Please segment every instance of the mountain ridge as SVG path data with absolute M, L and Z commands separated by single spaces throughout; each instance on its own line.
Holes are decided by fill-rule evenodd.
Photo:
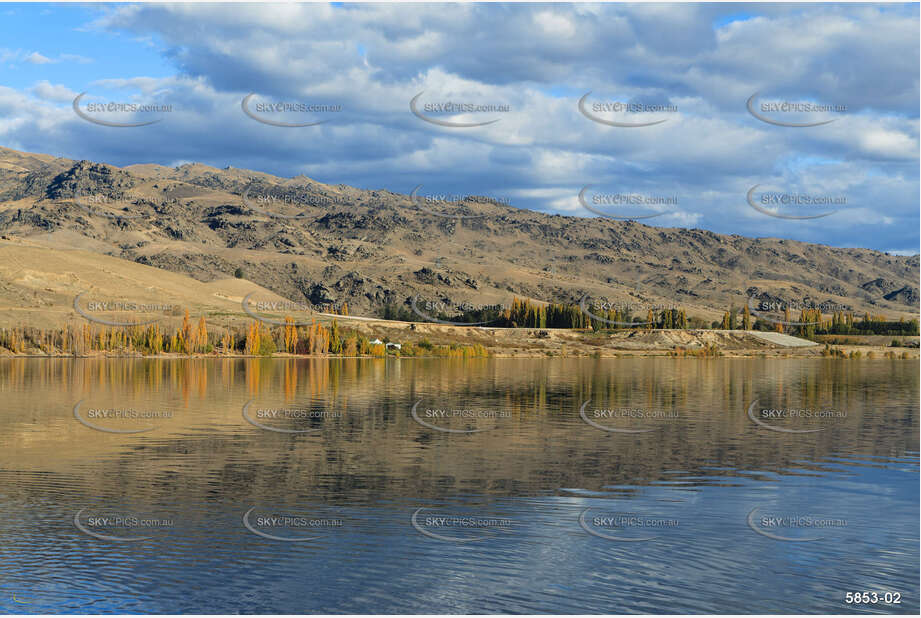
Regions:
M 585 298 L 627 303 L 645 316 L 644 306 L 676 306 L 709 321 L 756 298 L 795 304 L 813 304 L 898 317 L 917 317 L 919 256 L 899 256 L 868 249 L 840 248 L 776 238 L 750 238 L 695 229 L 650 227 L 639 222 L 557 215 L 524 210 L 493 200 L 469 197 L 457 202 L 440 201 L 436 194 L 407 195 L 322 183 L 304 176 L 289 178 L 231 167 L 220 169 L 192 162 L 174 168 L 148 163 L 122 167 L 0 148 L 0 233 L 26 238 L 50 247 L 78 248 L 187 275 L 204 282 L 240 275 L 287 299 L 321 305 L 348 303 L 354 314 L 379 315 L 386 305 L 408 307 L 412 298 L 426 298 L 456 307 L 507 304 L 514 297 L 573 304 Z

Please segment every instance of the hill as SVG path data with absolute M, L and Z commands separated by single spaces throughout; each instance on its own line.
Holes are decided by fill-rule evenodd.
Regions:
M 148 283 L 182 276 L 181 286 L 197 297 L 238 277 L 290 301 L 337 306 L 347 302 L 352 315 L 380 316 L 387 305 L 408 308 L 413 297 L 456 308 L 508 305 L 514 297 L 573 304 L 585 297 L 630 305 L 634 314 L 645 316 L 646 307 L 678 307 L 709 322 L 731 307 L 740 308 L 754 298 L 793 304 L 814 304 L 899 318 L 918 316 L 919 256 L 897 256 L 866 249 L 844 249 L 774 238 L 748 238 L 694 229 L 656 228 L 632 221 L 552 215 L 515 208 L 501 202 L 470 196 L 453 203 L 431 195 L 411 195 L 325 184 L 303 176 L 288 179 L 235 168 L 219 169 L 195 163 L 172 168 L 145 163 L 121 168 L 102 163 L 70 160 L 0 148 L 0 233 L 11 241 L 24 241 L 31 247 L 73 252 L 88 268 L 94 260 L 101 273 L 92 283 L 121 288 L 137 276 Z M 25 249 L 5 247 L 5 269 L 28 267 Z M 27 300 L 7 282 L 0 296 L 7 308 Z M 67 270 L 44 265 L 46 276 Z M 116 275 L 115 263 L 124 263 L 125 274 Z

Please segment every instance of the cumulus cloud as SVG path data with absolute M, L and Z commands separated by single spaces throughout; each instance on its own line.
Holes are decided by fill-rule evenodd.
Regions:
M 23 55 L 21 52 L 9 53 L 4 54 L 0 49 L 0 60 L 5 59 L 21 59 L 23 62 L 35 65 L 56 64 L 56 63 L 69 62 L 84 64 L 91 63 L 92 59 L 81 55 L 75 54 L 64 53 L 55 58 L 48 57 L 36 51 Z
M 72 62 L 82 64 L 88 64 L 93 62 L 93 59 L 81 55 L 75 54 L 61 54 L 58 59 L 62 62 Z
M 39 82 L 34 86 L 30 90 L 35 96 L 46 101 L 65 102 L 71 102 L 78 94 L 62 84 L 51 84 L 47 79 Z
M 33 52 L 25 56 L 24 61 L 31 64 L 49 64 L 54 62 L 53 60 L 43 55 L 38 52 Z
M 918 245 L 918 5 L 745 5 L 746 16 L 736 7 L 716 4 L 642 5 L 280 5 L 271 11 L 254 5 L 142 4 L 103 8 L 90 29 L 129 33 L 135 41 L 149 42 L 176 71 L 169 78 L 115 73 L 91 84 L 38 82 L 29 92 L 42 103 L 18 109 L 0 127 L 0 139 L 43 151 L 49 123 L 54 127 L 55 148 L 73 147 L 75 156 L 117 162 L 194 160 L 289 175 L 304 174 L 321 181 L 408 192 L 418 183 L 437 191 L 513 197 L 514 206 L 586 216 L 575 197 L 583 186 L 593 184 L 617 191 L 678 194 L 681 210 L 648 222 L 655 224 L 702 227 L 728 233 L 781 236 L 831 244 L 902 247 Z M 174 109 L 154 127 L 141 127 L 132 140 L 76 118 L 63 104 L 69 91 L 115 91 L 136 102 L 169 103 Z M 756 183 L 847 193 L 852 214 L 796 224 L 764 216 L 746 205 L 745 192 Z M 765 100 L 802 101 L 846 106 L 832 124 L 801 129 L 774 126 L 751 116 L 744 103 L 757 91 Z M 580 97 L 591 90 L 591 101 L 618 101 L 675 106 L 664 124 L 642 128 L 616 128 L 587 119 L 576 106 Z M 241 99 L 251 92 L 266 101 L 342 105 L 342 112 L 328 115 L 288 114 L 286 121 L 329 120 L 324 125 L 289 129 L 264 125 L 241 113 Z M 422 103 L 450 102 L 504 105 L 509 111 L 493 113 L 430 114 L 460 122 L 499 121 L 476 128 L 443 127 L 423 121 L 409 111 L 410 98 L 423 91 Z M 874 204 L 885 204 L 885 217 L 872 218 Z

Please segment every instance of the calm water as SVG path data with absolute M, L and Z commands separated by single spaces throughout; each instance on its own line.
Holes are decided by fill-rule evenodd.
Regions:
M 466 613 L 778 613 L 919 612 L 919 363 L 912 361 L 714 359 L 378 360 L 74 360 L 0 359 L 0 612 L 29 613 Z M 844 604 L 846 592 L 877 592 L 878 604 Z M 899 593 L 901 604 L 885 604 L 885 593 Z

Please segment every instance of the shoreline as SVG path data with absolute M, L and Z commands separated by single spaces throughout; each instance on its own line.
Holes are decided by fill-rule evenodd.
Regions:
M 638 358 L 650 357 L 745 358 L 880 358 L 919 359 L 919 335 L 818 335 L 808 338 L 782 332 L 748 329 L 640 328 L 598 331 L 588 328 L 519 328 L 448 325 L 427 323 L 382 321 L 355 322 L 346 316 L 327 325 L 315 324 L 302 329 L 288 325 L 270 328 L 253 321 L 246 331 L 233 334 L 219 328 L 209 332 L 202 317 L 196 327 L 188 315 L 172 335 L 154 325 L 144 329 L 83 328 L 46 331 L 24 328 L 0 330 L 0 358 L 160 358 L 164 359 L 299 358 Z
M 718 350 L 709 354 L 696 354 L 691 350 L 684 353 L 674 350 L 650 349 L 622 349 L 588 353 L 580 353 L 540 350 L 493 351 L 487 356 L 477 356 L 464 359 L 555 359 L 572 358 L 595 359 L 638 358 L 688 358 L 703 359 L 726 358 L 807 358 L 847 360 L 920 360 L 921 356 L 917 348 L 849 345 L 833 346 L 828 348 L 838 353 L 822 354 L 826 349 L 821 343 L 814 346 L 799 348 L 775 348 L 740 350 Z M 182 360 L 290 359 L 367 360 L 417 360 L 459 358 L 436 355 L 422 355 L 402 356 L 394 353 L 384 356 L 362 355 L 314 354 L 273 353 L 268 355 L 207 353 L 186 354 L 178 353 L 151 354 L 118 352 L 97 352 L 86 354 L 49 354 L 29 352 L 15 353 L 3 350 L 0 359 L 139 359 Z

